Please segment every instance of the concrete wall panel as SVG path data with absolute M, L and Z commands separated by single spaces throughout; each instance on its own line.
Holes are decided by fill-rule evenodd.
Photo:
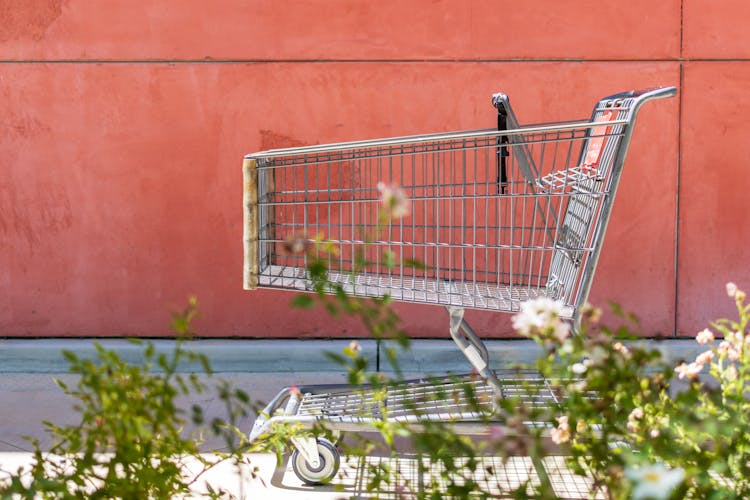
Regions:
M 720 2 L 709 0 L 684 0 L 683 29 L 683 56 L 690 59 L 737 59 L 750 57 L 750 32 L 747 28 L 750 20 L 750 2 L 743 0 L 724 0 Z
M 750 102 L 747 98 L 747 90 L 750 85 L 750 65 L 744 62 L 697 62 L 686 65 L 683 95 L 684 109 L 682 120 L 682 163 L 680 179 L 679 298 L 677 334 L 692 335 L 719 317 L 736 318 L 737 313 L 733 303 L 724 292 L 726 282 L 733 281 L 746 290 L 750 284 L 750 267 L 746 264 L 750 258 L 750 220 L 748 216 L 747 201 L 750 191 L 748 125 Z
M 329 0 L 225 0 L 209 2 L 201 0 L 180 0 L 178 7 L 170 0 L 124 2 L 116 0 L 27 0 L 0 5 L 0 58 L 15 60 L 130 60 L 309 59 L 484 59 L 491 58 L 514 59 L 665 59 L 679 56 L 679 0 L 650 1 L 632 0 L 625 10 L 620 2 L 589 0 L 542 2 L 523 2 L 504 0 L 373 1 Z
M 493 91 L 508 91 L 522 120 L 532 122 L 585 117 L 597 99 L 617 90 L 678 82 L 677 66 L 671 63 L 472 63 L 180 64 L 4 64 L 0 89 L 0 122 L 5 133 L 0 138 L 4 180 L 0 187 L 0 229 L 4 242 L 0 255 L 5 271 L 0 282 L 6 305 L 0 311 L 0 331 L 5 335 L 163 335 L 167 308 L 182 305 L 189 294 L 197 293 L 205 316 L 202 334 L 221 336 L 320 336 L 362 334 L 354 322 L 333 325 L 321 314 L 310 320 L 306 312 L 288 312 L 289 293 L 241 291 L 241 160 L 244 153 L 276 147 L 362 138 L 493 126 L 495 118 L 488 98 Z M 673 240 L 672 213 L 676 155 L 676 103 L 659 103 L 643 110 L 595 287 L 594 299 L 613 298 L 639 310 L 650 327 L 661 329 L 670 322 Z M 406 323 L 417 336 L 445 336 L 445 317 L 429 306 L 404 306 Z M 487 336 L 508 334 L 507 323 L 494 315 L 481 316 L 478 326 Z

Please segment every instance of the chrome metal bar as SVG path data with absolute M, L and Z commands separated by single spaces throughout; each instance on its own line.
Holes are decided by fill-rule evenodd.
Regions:
M 543 133 L 561 130 L 584 130 L 592 128 L 598 125 L 608 125 L 627 124 L 627 119 L 599 124 L 593 124 L 587 121 L 579 121 L 550 125 L 526 127 L 512 130 L 500 131 L 493 129 L 470 131 L 460 131 L 448 133 L 397 137 L 382 139 L 358 141 L 270 150 L 249 154 L 245 158 L 272 158 L 276 157 L 338 151 L 350 149 L 368 148 L 384 146 L 402 145 L 476 138 L 494 138 L 502 135 L 517 136 L 527 134 Z

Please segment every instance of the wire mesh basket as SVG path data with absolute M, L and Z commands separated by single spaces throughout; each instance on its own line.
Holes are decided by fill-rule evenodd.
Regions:
M 486 412 L 492 413 L 498 398 L 517 397 L 524 391 L 529 402 L 555 404 L 555 392 L 544 379 L 527 379 L 520 386 L 491 368 L 487 347 L 463 318 L 465 308 L 513 313 L 527 300 L 544 296 L 562 303 L 562 316 L 575 323 L 589 292 L 639 108 L 649 100 L 674 96 L 674 87 L 620 93 L 600 100 L 587 120 L 520 127 L 506 94 L 492 96 L 498 115 L 498 129 L 432 134 L 266 151 L 246 156 L 244 163 L 245 289 L 265 288 L 340 293 L 361 297 L 389 297 L 396 301 L 440 305 L 449 310 L 451 336 L 480 378 L 463 377 L 486 402 L 478 406 L 454 397 L 454 378 L 409 381 L 378 395 L 341 386 L 306 387 L 299 393 L 284 388 L 257 419 L 250 438 L 258 437 L 276 422 L 296 422 L 309 427 L 320 421 L 337 430 L 372 430 L 380 419 L 417 423 L 427 420 L 459 422 L 464 432 L 486 432 Z M 307 438 L 294 441 L 300 479 L 313 484 L 329 480 L 337 467 L 319 468 L 327 456 L 329 465 L 339 459 L 328 442 Z M 310 269 L 318 262 L 325 268 L 325 283 L 321 289 Z M 388 414 L 382 413 L 382 401 L 388 401 Z

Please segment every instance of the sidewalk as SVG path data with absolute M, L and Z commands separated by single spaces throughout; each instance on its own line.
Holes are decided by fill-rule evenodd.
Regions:
M 30 459 L 31 446 L 23 436 L 38 438 L 43 448 L 52 444 L 41 422 L 47 420 L 60 424 L 75 423 L 76 417 L 71 401 L 54 382 L 55 377 L 71 385 L 75 383 L 75 377 L 65 372 L 67 365 L 59 352 L 63 349 L 73 350 L 80 356 L 93 357 L 92 340 L 56 339 L 52 340 L 0 340 L 0 470 L 13 470 Z M 345 383 L 345 375 L 340 367 L 325 356 L 325 352 L 341 352 L 350 340 L 312 341 L 201 340 L 190 342 L 189 347 L 208 356 L 216 375 L 249 393 L 253 400 L 268 401 L 283 387 L 293 385 Z M 246 473 L 241 487 L 236 470 L 227 464 L 210 472 L 205 478 L 247 498 L 305 498 L 318 499 L 362 497 L 367 463 L 360 462 L 349 463 L 342 456 L 341 480 L 337 482 L 338 490 L 333 486 L 311 488 L 302 484 L 291 470 L 290 463 L 277 471 L 275 455 L 255 454 L 249 457 L 252 464 L 259 467 L 259 479 L 251 481 Z M 400 356 L 400 364 L 407 377 L 429 374 L 462 373 L 469 371 L 469 365 L 450 341 L 434 340 L 415 340 L 411 351 Z M 488 341 L 490 356 L 497 368 L 520 362 L 531 363 L 539 353 L 538 348 L 530 341 Z M 215 416 L 223 418 L 221 400 L 210 392 L 189 397 L 183 404 L 187 410 L 195 403 L 203 407 L 207 422 Z M 689 358 L 697 353 L 696 342 L 673 340 L 659 344 L 670 359 Z M 544 467 L 562 485 L 583 491 L 574 476 L 559 463 L 552 461 Z M 138 362 L 140 348 L 122 340 L 101 340 L 103 346 L 118 350 L 122 357 L 134 362 Z M 533 473 L 533 466 L 522 461 L 510 464 L 506 478 L 511 484 Z M 378 345 L 373 341 L 360 341 L 363 354 L 373 361 L 377 359 Z M 170 350 L 174 343 L 168 340 L 155 341 L 158 349 Z M 249 432 L 255 416 L 249 416 L 239 426 Z M 414 469 L 408 458 L 399 459 L 399 466 Z M 220 444 L 209 440 L 206 444 L 207 451 Z M 506 465 L 493 464 L 499 470 Z
M 0 374 L 0 465 L 0 471 L 16 471 L 19 466 L 30 463 L 32 446 L 22 436 L 30 436 L 39 439 L 42 447 L 46 449 L 51 443 L 51 438 L 47 435 L 41 422 L 47 420 L 60 424 L 72 424 L 76 422 L 76 415 L 71 406 L 72 402 L 53 381 L 55 377 L 69 384 L 75 384 L 75 377 L 69 374 L 49 373 L 15 373 Z M 272 454 L 252 454 L 247 457 L 252 466 L 259 467 L 259 479 L 253 480 L 246 469 L 241 482 L 235 467 L 228 463 L 222 464 L 206 474 L 203 480 L 226 489 L 238 497 L 283 499 L 287 498 L 302 499 L 306 498 L 317 499 L 349 498 L 353 492 L 350 484 L 347 493 L 336 492 L 333 487 L 313 488 L 306 486 L 296 478 L 289 464 L 284 470 L 276 471 L 276 457 Z M 265 401 L 274 396 L 283 386 L 304 383 L 344 383 L 344 374 L 329 372 L 306 372 L 275 374 L 257 373 L 221 373 L 220 377 L 249 392 L 254 399 Z M 215 416 L 223 418 L 221 401 L 212 393 L 189 397 L 184 403 L 184 408 L 190 408 L 194 403 L 202 406 L 208 421 Z M 249 430 L 255 418 L 250 415 L 240 426 Z M 208 439 L 205 446 L 207 450 L 220 445 L 216 440 Z M 342 462 L 342 471 L 347 470 Z

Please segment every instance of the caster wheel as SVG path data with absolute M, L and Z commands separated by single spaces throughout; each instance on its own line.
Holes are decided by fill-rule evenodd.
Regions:
M 340 456 L 338 451 L 332 443 L 325 439 L 317 439 L 317 449 L 320 463 L 318 467 L 313 467 L 306 461 L 301 453 L 295 449 L 291 456 L 292 466 L 295 474 L 301 481 L 309 485 L 319 485 L 328 483 L 333 479 L 338 471 L 340 464 Z

